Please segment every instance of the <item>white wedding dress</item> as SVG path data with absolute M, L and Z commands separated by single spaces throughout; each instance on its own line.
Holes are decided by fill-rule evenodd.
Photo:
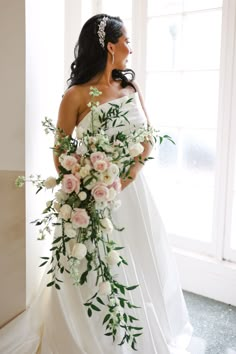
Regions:
M 121 251 L 123 257 L 128 261 L 128 266 L 119 267 L 117 272 L 120 282 L 129 285 L 141 284 L 137 289 L 128 292 L 127 296 L 132 296 L 133 303 L 142 307 L 135 311 L 134 316 L 139 318 L 138 326 L 144 327 L 143 334 L 137 338 L 138 353 L 145 354 L 188 354 L 187 348 L 192 335 L 193 329 L 189 321 L 188 314 L 181 288 L 176 264 L 164 226 L 142 170 L 139 175 L 120 195 L 122 207 L 114 213 L 114 218 L 117 225 L 126 227 L 124 231 L 112 234 L 118 244 L 126 247 Z M 37 296 L 26 311 L 0 330 L 0 354 L 122 354 L 135 353 L 125 343 L 122 347 L 112 343 L 111 337 L 104 336 L 105 329 L 102 325 L 103 317 L 100 312 L 93 313 L 92 319 L 88 317 L 86 308 L 83 304 L 94 292 L 87 284 L 80 287 L 73 286 L 67 273 L 63 275 L 64 281 L 59 291 L 51 287 L 45 287 L 49 280 L 46 268 Z M 131 124 L 137 125 L 144 123 L 146 119 L 139 100 L 138 93 L 133 94 L 110 101 L 117 104 L 124 103 L 129 98 L 133 98 L 126 108 L 129 112 L 128 117 Z M 92 120 L 89 112 L 79 125 L 86 129 Z M 104 110 L 110 107 L 109 102 L 98 107 Z M 112 128 L 109 133 L 114 133 Z M 128 126 L 123 130 L 129 130 Z

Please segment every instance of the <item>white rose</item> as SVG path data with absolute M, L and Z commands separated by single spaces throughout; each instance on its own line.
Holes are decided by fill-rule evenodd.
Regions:
M 106 281 L 99 284 L 99 294 L 102 295 L 110 295 L 111 293 L 111 285 L 109 281 Z
M 95 246 L 93 242 L 90 240 L 86 240 L 88 241 L 85 241 L 86 246 L 89 253 L 91 253 L 95 250 Z
M 48 177 L 44 182 L 44 186 L 48 189 L 54 188 L 57 184 L 56 179 L 57 178 L 52 177 Z
M 73 156 L 71 156 L 63 154 L 63 156 L 60 160 L 61 165 L 67 170 L 70 171 L 72 170 L 73 166 L 77 164 L 77 159 Z
M 135 157 L 141 154 L 144 150 L 144 149 L 143 145 L 139 143 L 134 143 L 136 144 L 131 144 L 128 149 L 129 150 L 129 154 L 133 157 Z
M 114 181 L 115 180 L 115 176 L 110 173 L 107 170 L 106 172 L 101 174 L 100 176 L 100 180 L 107 185 L 111 185 Z
M 117 201 L 112 201 L 111 208 L 114 212 L 115 211 L 119 209 L 121 205 L 121 200 L 115 200 Z
M 80 144 L 77 148 L 76 152 L 78 155 L 82 155 L 86 154 L 88 150 L 87 149 L 87 148 L 85 144 Z
M 104 210 L 107 206 L 108 205 L 107 202 L 96 202 L 95 205 L 95 209 L 98 210 Z
M 108 153 L 108 152 L 111 153 L 113 152 L 113 147 L 109 145 L 111 144 L 108 143 L 104 143 L 99 145 L 103 148 L 104 151 Z
M 110 201 L 114 200 L 117 194 L 116 190 L 112 187 L 112 188 L 109 189 L 109 192 L 108 201 Z
M 90 144 L 96 144 L 98 139 L 96 138 L 98 137 L 89 137 L 88 141 L 89 141 Z
M 83 191 L 79 193 L 78 196 L 81 201 L 84 201 L 87 197 L 87 196 L 86 192 Z
M 121 261 L 121 259 L 118 252 L 114 250 L 111 250 L 108 254 L 106 259 L 109 266 L 110 265 L 115 265 Z
M 68 194 L 61 190 L 60 190 L 56 192 L 55 195 L 56 201 L 60 203 L 67 200 L 68 196 Z
M 87 249 L 85 245 L 82 243 L 76 243 L 73 247 L 72 252 L 72 256 L 77 258 L 77 259 L 81 260 L 85 257 L 87 253 Z
M 113 153 L 113 158 L 116 159 L 118 158 L 120 154 L 118 153 L 120 152 L 116 151 Z
M 52 203 L 52 201 L 47 201 L 46 204 L 47 208 L 51 207 Z
M 66 204 L 64 204 L 60 209 L 60 217 L 65 220 L 69 220 L 71 216 L 72 209 L 70 205 Z
M 115 177 L 119 175 L 119 169 L 117 165 L 115 164 L 111 164 L 108 169 L 108 173 L 109 173 L 114 176 L 115 176 Z
M 82 126 L 77 126 L 76 131 L 76 135 L 77 139 L 82 139 L 83 137 L 83 133 L 85 132 L 84 128 L 80 127 Z
M 69 237 L 72 238 L 76 237 L 76 232 L 73 228 L 71 223 L 70 222 L 66 222 L 64 225 L 65 234 Z
M 54 209 L 58 212 L 60 211 L 60 203 L 59 203 L 56 201 L 54 201 L 53 205 Z
M 100 220 L 100 225 L 101 223 L 102 228 L 105 232 L 110 233 L 113 231 L 113 225 L 110 219 L 108 218 L 104 218 Z
M 91 167 L 88 165 L 86 165 L 82 167 L 81 168 L 79 172 L 79 176 L 82 178 L 84 178 L 89 175 L 89 174 Z
M 65 154 L 61 154 L 58 159 L 60 163 L 61 164 L 63 160 L 67 155 Z
M 88 190 L 90 190 L 96 185 L 97 181 L 94 177 L 89 183 L 85 185 L 86 182 L 90 179 L 91 179 L 91 176 L 86 176 L 84 179 L 84 187 Z

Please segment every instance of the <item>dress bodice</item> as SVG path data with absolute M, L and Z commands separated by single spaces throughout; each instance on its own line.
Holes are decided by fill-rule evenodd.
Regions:
M 147 120 L 140 101 L 139 97 L 138 92 L 134 92 L 133 94 L 127 95 L 121 97 L 101 104 L 96 108 L 95 115 L 99 115 L 100 113 L 105 112 L 110 108 L 111 104 L 116 104 L 120 106 L 122 111 L 127 113 L 128 122 L 123 118 L 122 121 L 123 126 L 118 128 L 112 127 L 112 120 L 108 124 L 108 128 L 105 132 L 109 135 L 113 135 L 121 131 L 128 134 L 139 127 L 147 124 Z M 86 130 L 91 128 L 91 121 L 92 113 L 91 111 L 80 121 L 79 126 L 83 127 Z M 125 102 L 130 101 L 127 103 Z

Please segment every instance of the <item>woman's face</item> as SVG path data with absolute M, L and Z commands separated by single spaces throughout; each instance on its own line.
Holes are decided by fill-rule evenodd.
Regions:
M 122 35 L 119 39 L 117 43 L 115 44 L 114 57 L 114 67 L 117 69 L 121 70 L 125 69 L 128 61 L 128 57 L 131 53 L 132 55 L 132 50 L 130 46 L 130 43 L 125 26 L 122 29 Z

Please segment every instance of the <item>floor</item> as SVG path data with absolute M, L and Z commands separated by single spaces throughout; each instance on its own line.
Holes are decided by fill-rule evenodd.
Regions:
M 194 329 L 194 331 L 192 339 L 188 349 L 193 354 L 236 354 L 236 307 L 219 302 L 199 295 L 184 291 L 184 295 L 188 309 L 191 323 Z

